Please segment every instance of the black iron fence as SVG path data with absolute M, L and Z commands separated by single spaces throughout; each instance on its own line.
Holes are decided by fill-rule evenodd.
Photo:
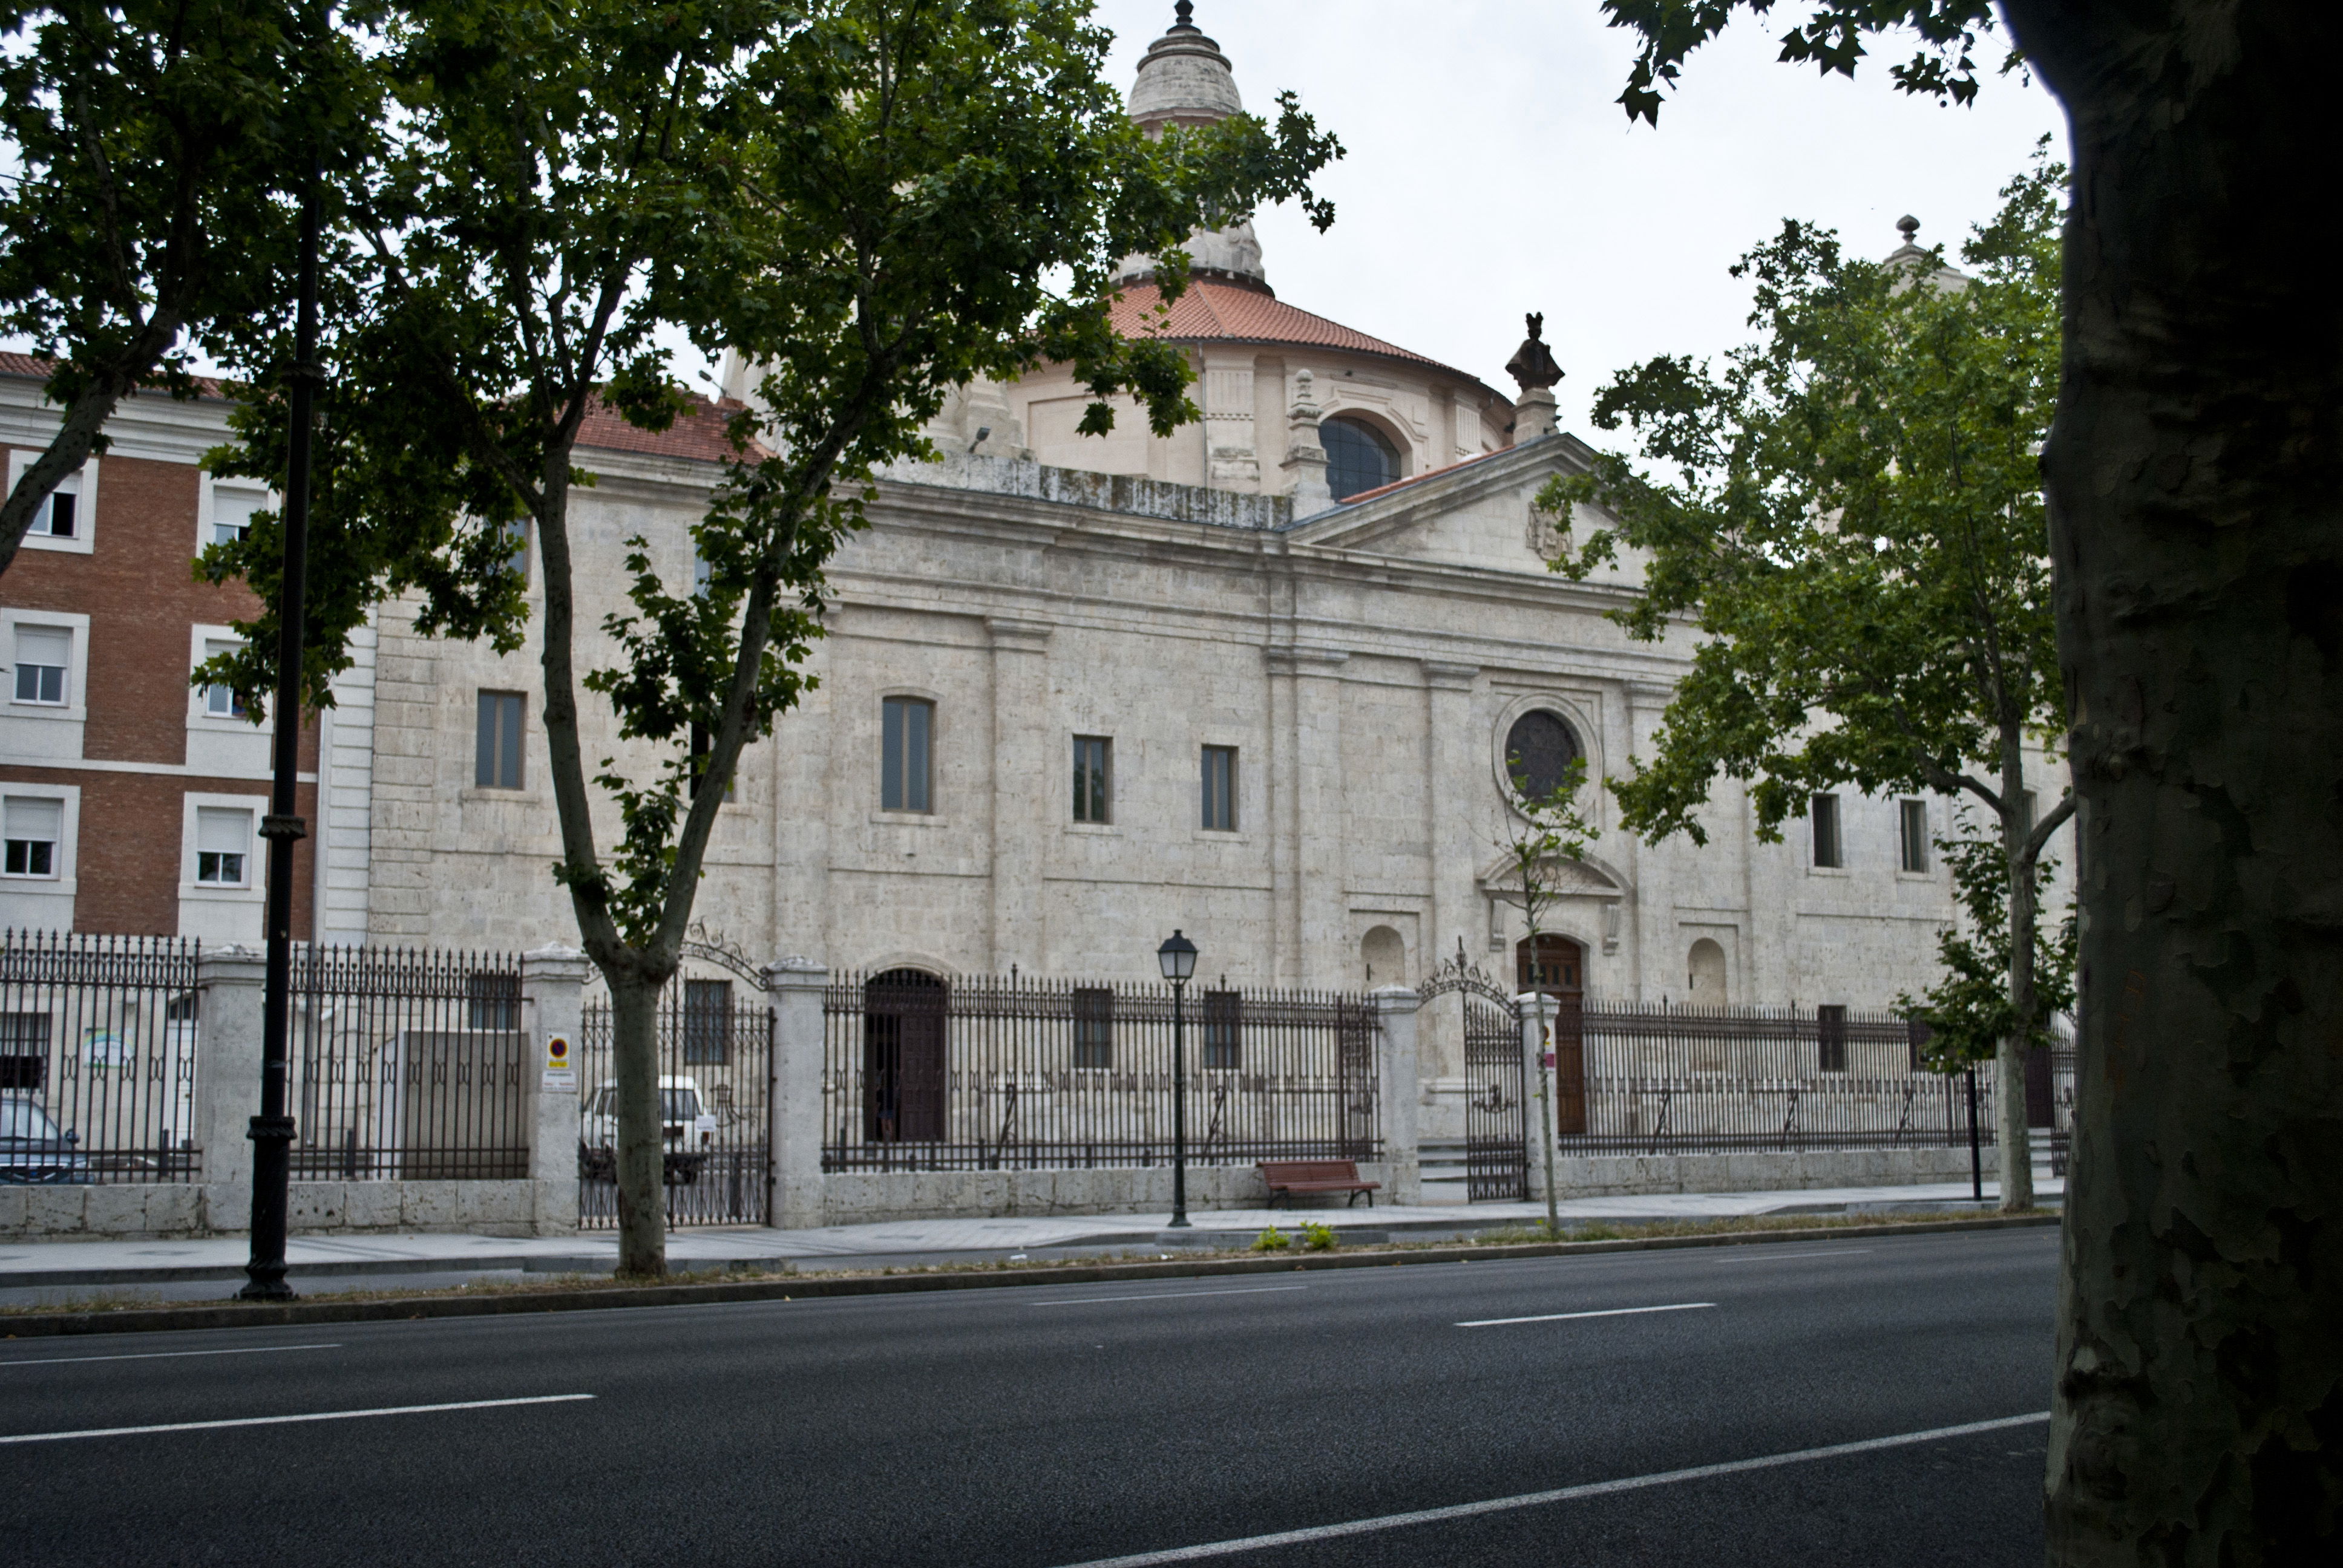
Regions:
M 822 1163 L 825 1171 L 1141 1167 L 1171 1163 L 1173 1134 L 1173 993 L 1170 986 L 931 974 L 901 970 L 838 977 L 826 990 Z M 1195 985 L 1184 996 L 1187 1158 L 1199 1165 L 1242 1165 L 1266 1159 L 1334 1157 L 1371 1160 L 1382 1157 L 1374 1020 L 1365 999 L 1332 993 L 1245 990 Z
M 474 1180 L 526 1177 L 529 1145 L 522 1074 L 529 1063 L 517 955 L 424 950 L 301 947 L 293 964 L 292 1100 L 297 1130 L 290 1158 L 295 1180 Z
M 667 1220 L 669 1224 L 762 1224 L 769 1200 L 771 1017 L 763 993 L 753 980 L 685 976 L 664 990 L 659 1011 L 659 1090 L 662 1113 Z M 579 1049 L 579 1211 L 581 1226 L 616 1227 L 618 1114 L 610 1008 L 606 999 L 593 999 L 585 1006 Z
M 1923 1059 L 1924 1031 L 1899 1015 L 1840 1009 L 1704 1009 L 1552 999 L 1557 1129 L 1564 1150 L 1578 1153 L 1684 1152 L 1885 1149 L 1966 1145 L 1970 1140 L 1970 1090 L 1966 1075 L 1935 1072 Z M 2063 1049 L 2041 1052 L 2029 1075 L 2029 1124 L 2057 1136 L 2072 1120 L 2073 1054 Z M 1995 1141 L 1995 1073 L 1988 1063 L 1976 1072 L 1976 1118 L 1980 1142 Z
M 0 1182 L 132 1183 L 190 1181 L 202 1174 L 195 1105 L 197 943 L 191 940 L 11 931 L 0 937 Z

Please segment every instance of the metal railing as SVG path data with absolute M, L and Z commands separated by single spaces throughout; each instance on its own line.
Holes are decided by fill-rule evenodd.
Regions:
M 1888 1149 L 1967 1144 L 1970 1135 L 1968 1088 L 1963 1075 L 1935 1071 L 1923 1061 L 1916 1028 L 1898 1014 L 1807 1009 L 1711 1008 L 1557 1000 L 1554 1026 L 1560 1104 L 1570 1107 L 1573 1067 L 1583 1088 L 1583 1115 L 1564 1121 L 1561 1147 L 1581 1154 Z M 2062 1132 L 2071 1117 L 2073 1051 L 2062 1049 L 2036 1073 L 2047 1095 L 2033 1119 L 2045 1131 Z M 1976 1075 L 1977 1134 L 1985 1145 L 1995 1141 L 1995 1073 L 1982 1065 Z
M 519 961 L 517 955 L 369 947 L 304 948 L 294 951 L 291 1106 L 298 1127 L 290 1159 L 294 1180 L 481 1180 L 527 1177 L 529 1151 L 522 1074 L 529 1056 L 522 1015 Z
M 195 1106 L 197 942 L 178 939 L 10 931 L 0 937 L 0 1183 L 185 1183 L 202 1175 Z
M 1063 1169 L 1168 1165 L 1172 1155 L 1173 999 L 1170 986 L 993 977 L 938 978 L 916 970 L 839 976 L 825 990 L 822 1166 L 826 1171 Z M 1234 1165 L 1295 1157 L 1382 1157 L 1374 1018 L 1364 998 L 1323 992 L 1241 990 L 1196 985 L 1184 997 L 1188 1160 L 1198 1165 Z
M 669 1225 L 764 1223 L 769 1201 L 771 1014 L 756 982 L 743 979 L 682 976 L 662 992 L 659 1014 L 659 1079 L 663 1121 L 666 1213 Z M 617 1226 L 617 1087 L 612 1062 L 612 1020 L 608 999 L 594 999 L 584 1006 L 579 1048 L 579 1217 L 585 1229 Z

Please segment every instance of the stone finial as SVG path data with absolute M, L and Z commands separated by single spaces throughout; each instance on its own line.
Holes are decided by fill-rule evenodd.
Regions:
M 1288 447 L 1282 466 L 1293 503 L 1292 514 L 1297 519 L 1315 515 L 1332 505 L 1332 497 L 1326 477 L 1328 459 L 1320 439 L 1321 410 L 1314 398 L 1314 377 L 1306 367 L 1297 373 L 1295 397 L 1289 412 Z
M 1182 28 L 1193 28 L 1192 16 L 1193 8 L 1192 0 L 1177 0 L 1175 6 L 1175 26 Z
M 1897 220 L 1895 226 L 1902 236 L 1904 244 L 1910 246 L 1916 244 L 1916 236 L 1920 225 L 1919 220 L 1915 216 L 1907 214 Z
M 1534 388 L 1551 388 L 1564 377 L 1542 337 L 1543 313 L 1532 313 L 1525 316 L 1527 337 L 1505 367 L 1506 371 L 1526 393 Z

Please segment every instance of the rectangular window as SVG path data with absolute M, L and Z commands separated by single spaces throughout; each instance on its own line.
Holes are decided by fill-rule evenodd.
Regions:
M 886 698 L 882 703 L 881 809 L 923 813 L 931 812 L 933 704 L 919 698 Z
M 232 688 L 218 684 L 207 684 L 204 689 L 205 712 L 208 717 L 243 719 L 246 717 L 246 707 Z M 206 661 L 235 651 L 239 645 L 230 641 L 206 639 L 205 648 Z
M 196 883 L 226 887 L 241 887 L 248 884 L 248 862 L 253 828 L 252 811 L 214 808 L 198 808 L 196 828 Z
M 1076 1068 L 1105 1069 L 1112 1067 L 1113 993 L 1104 988 L 1078 988 L 1073 991 L 1074 1064 Z
M 248 537 L 254 514 L 266 507 L 266 495 L 263 492 L 215 486 L 212 497 L 212 544 L 238 543 Z
M 28 1011 L 0 1013 L 0 1090 L 39 1090 L 44 1086 L 52 1026 L 50 1011 Z
M 1241 1066 L 1242 1007 L 1240 994 L 1232 990 L 1207 991 L 1203 997 L 1203 1068 L 1236 1070 Z
M 683 1060 L 688 1063 L 724 1065 L 728 1062 L 732 1004 L 730 981 L 719 980 L 687 980 L 684 983 Z
M 1845 1072 L 1847 1068 L 1847 1051 L 1846 1007 L 1843 1004 L 1823 1004 L 1818 1008 L 1819 1070 L 1825 1072 Z
M 468 1026 L 470 1030 L 511 1032 L 520 1029 L 522 996 L 518 974 L 488 972 L 469 974 L 467 978 Z
M 1076 736 L 1073 740 L 1073 819 L 1076 822 L 1102 824 L 1110 821 L 1111 740 L 1106 738 Z
M 1822 868 L 1838 868 L 1844 865 L 1840 828 L 1839 797 L 1828 794 L 1816 794 L 1812 799 L 1811 816 L 1814 865 Z
M 72 632 L 67 628 L 18 625 L 15 634 L 15 701 L 62 707 L 68 704 L 68 678 L 72 651 Z
M 5 874 L 10 877 L 54 879 L 60 875 L 63 801 L 52 799 L 8 797 L 5 801 Z
M 1929 869 L 1930 840 L 1927 805 L 1924 800 L 1907 799 L 1899 802 L 1901 870 L 1912 873 L 1926 873 Z
M 519 693 L 483 690 L 478 693 L 478 724 L 476 746 L 476 786 L 482 788 L 518 789 L 523 788 L 522 747 L 526 699 Z
M 528 581 L 530 559 L 528 527 L 526 520 L 515 520 L 505 525 L 502 530 L 508 548 L 506 562 L 507 569 L 519 578 L 524 588 Z
M 78 479 L 76 475 L 63 481 L 36 511 L 30 530 L 33 534 L 47 538 L 70 539 L 77 537 L 78 517 Z
M 1205 746 L 1202 752 L 1202 826 L 1205 830 L 1235 831 L 1237 824 L 1235 790 L 1237 776 L 1237 749 L 1232 747 Z

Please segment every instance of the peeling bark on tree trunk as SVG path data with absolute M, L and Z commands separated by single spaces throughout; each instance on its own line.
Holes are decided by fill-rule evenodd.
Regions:
M 2057 422 L 2045 456 L 2077 786 L 2082 914 L 2076 1160 L 2068 1183 L 2048 1501 L 2050 1560 L 2062 1564 L 2270 1564 L 2332 1561 L 2343 1493 L 2343 294 L 2303 241 L 2343 165 L 2343 131 L 2328 95 L 2343 46 L 2343 6 L 2204 0 L 2090 5 L 2007 0 L 2024 47 L 2071 114 L 2075 176 L 2066 266 L 2066 363 Z

